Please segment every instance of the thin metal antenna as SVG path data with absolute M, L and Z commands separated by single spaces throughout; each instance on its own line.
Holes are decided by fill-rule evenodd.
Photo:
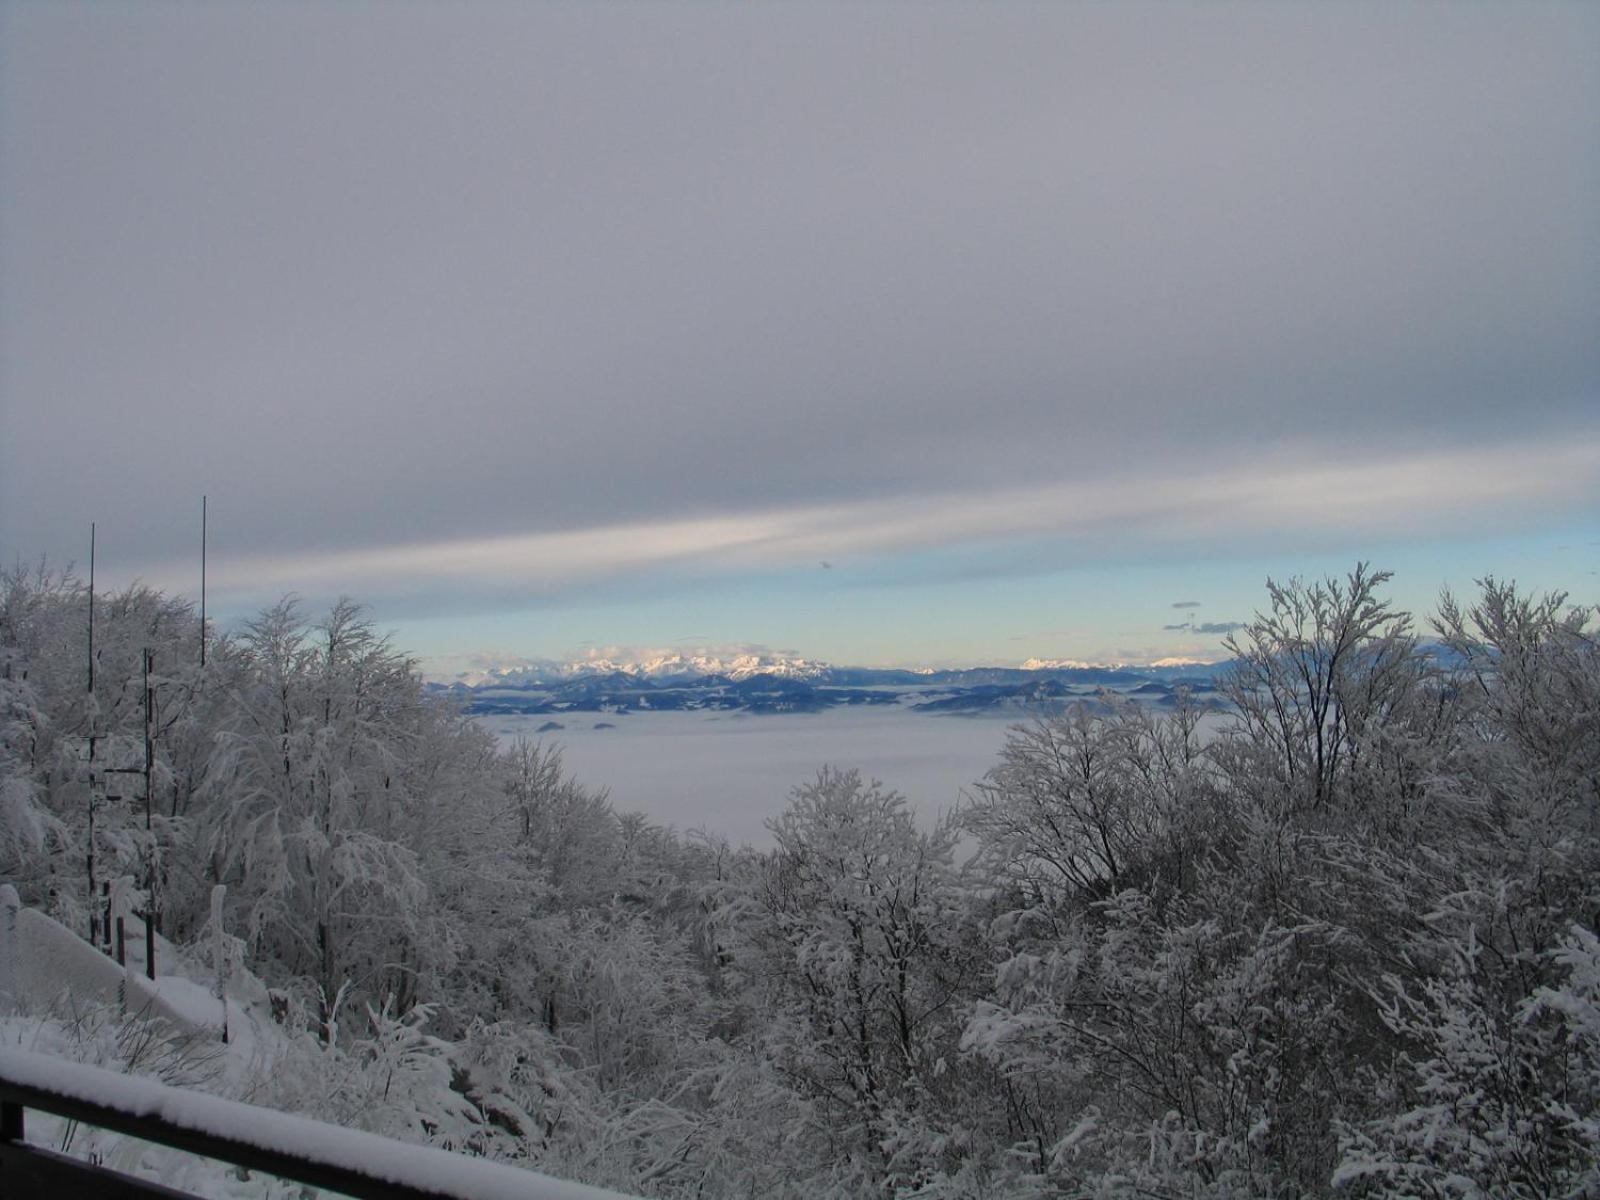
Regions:
M 91 542 L 89 562 L 88 625 L 88 665 L 87 690 L 92 697 L 94 690 L 94 606 L 95 584 L 95 550 L 96 528 L 95 523 L 91 522 Z
M 148 833 L 152 828 L 152 797 L 151 780 L 153 769 L 154 743 L 153 739 L 154 693 L 150 679 L 153 663 L 153 653 L 147 646 L 142 653 L 142 678 L 144 697 L 144 748 L 143 777 L 145 797 L 145 826 Z
M 202 494 L 202 538 L 200 608 L 200 667 L 204 667 L 206 663 L 207 638 L 206 619 L 206 561 L 207 539 L 207 496 Z
M 88 648 L 86 714 L 88 725 L 88 774 L 86 858 L 88 897 L 90 908 L 90 941 L 95 943 L 97 935 L 95 909 L 96 898 L 95 825 L 96 809 L 95 792 L 97 784 L 95 773 L 97 714 L 94 695 L 95 672 L 94 647 L 95 544 L 97 527 L 91 521 L 91 537 L 88 606 Z M 110 919 L 108 913 L 105 931 L 108 942 L 110 935 Z
M 152 831 L 152 780 L 154 757 L 154 693 L 150 680 L 154 653 L 146 646 L 142 656 L 144 695 L 144 754 L 143 773 L 146 832 L 150 837 L 147 849 L 146 897 L 143 917 L 145 929 L 146 976 L 152 980 L 156 979 L 155 936 L 157 917 L 156 890 L 157 875 L 156 860 L 156 844 Z

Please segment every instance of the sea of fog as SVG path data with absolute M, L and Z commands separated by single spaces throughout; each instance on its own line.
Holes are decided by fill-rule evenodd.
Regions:
M 562 746 L 566 768 L 585 786 L 608 789 L 618 811 L 640 811 L 657 823 L 684 831 L 700 828 L 761 847 L 772 845 L 765 823 L 782 811 L 793 788 L 813 779 L 824 764 L 856 768 L 906 796 L 926 824 L 953 806 L 962 792 L 994 765 L 1013 718 L 934 716 L 888 707 L 881 709 L 834 709 L 817 714 L 763 715 L 700 712 L 560 715 L 563 730 L 537 733 L 549 715 L 496 715 L 477 718 L 506 743 L 519 735 Z

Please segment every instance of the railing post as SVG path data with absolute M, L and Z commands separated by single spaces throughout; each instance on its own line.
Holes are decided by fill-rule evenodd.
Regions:
M 24 1141 L 25 1130 L 24 1109 L 21 1104 L 4 1100 L 0 1105 L 0 1143 L 20 1143 Z

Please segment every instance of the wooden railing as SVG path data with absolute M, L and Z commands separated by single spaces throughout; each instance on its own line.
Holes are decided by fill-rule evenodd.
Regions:
M 0 1048 L 0 1195 L 10 1200 L 55 1200 L 59 1197 L 191 1198 L 187 1194 L 65 1155 L 26 1141 L 26 1112 L 41 1112 L 353 1197 L 391 1200 L 627 1200 L 619 1194 L 431 1147 L 417 1146 L 30 1052 Z

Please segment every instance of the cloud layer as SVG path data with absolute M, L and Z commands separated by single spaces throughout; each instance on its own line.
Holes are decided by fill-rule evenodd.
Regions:
M 1022 540 L 1053 546 L 1069 562 L 1139 548 L 1140 552 L 1193 553 L 1200 545 L 1233 542 L 1304 544 L 1329 535 L 1380 542 L 1520 523 L 1530 512 L 1580 511 L 1600 500 L 1600 445 L 1538 442 L 1485 450 L 1397 457 L 1356 464 L 1318 464 L 1129 478 L 1118 484 L 1073 484 L 778 508 L 742 514 L 609 525 L 565 532 L 435 541 L 300 555 L 218 555 L 212 579 L 222 595 L 261 596 L 294 589 L 320 595 L 339 592 L 436 602 L 440 596 L 507 593 L 529 600 L 621 578 L 724 575 L 814 568 L 825 558 L 844 572 L 894 555 Z M 1195 633 L 1227 632 L 1220 625 L 1183 623 Z M 193 567 L 174 568 L 174 584 Z
M 1557 4 L 906 6 L 527 5 L 114 6 L 63 3 L 0 8 L 0 227 L 0 556 L 82 558 L 89 521 L 99 521 L 106 569 L 189 584 L 201 493 L 212 498 L 216 582 L 245 603 L 284 589 L 339 590 L 441 612 L 522 603 L 629 578 L 712 577 L 828 563 L 843 576 L 876 559 L 989 546 L 1006 568 L 1345 535 L 1346 544 L 1493 528 L 1533 530 L 1593 505 L 1600 426 L 1600 55 L 1600 8 Z

